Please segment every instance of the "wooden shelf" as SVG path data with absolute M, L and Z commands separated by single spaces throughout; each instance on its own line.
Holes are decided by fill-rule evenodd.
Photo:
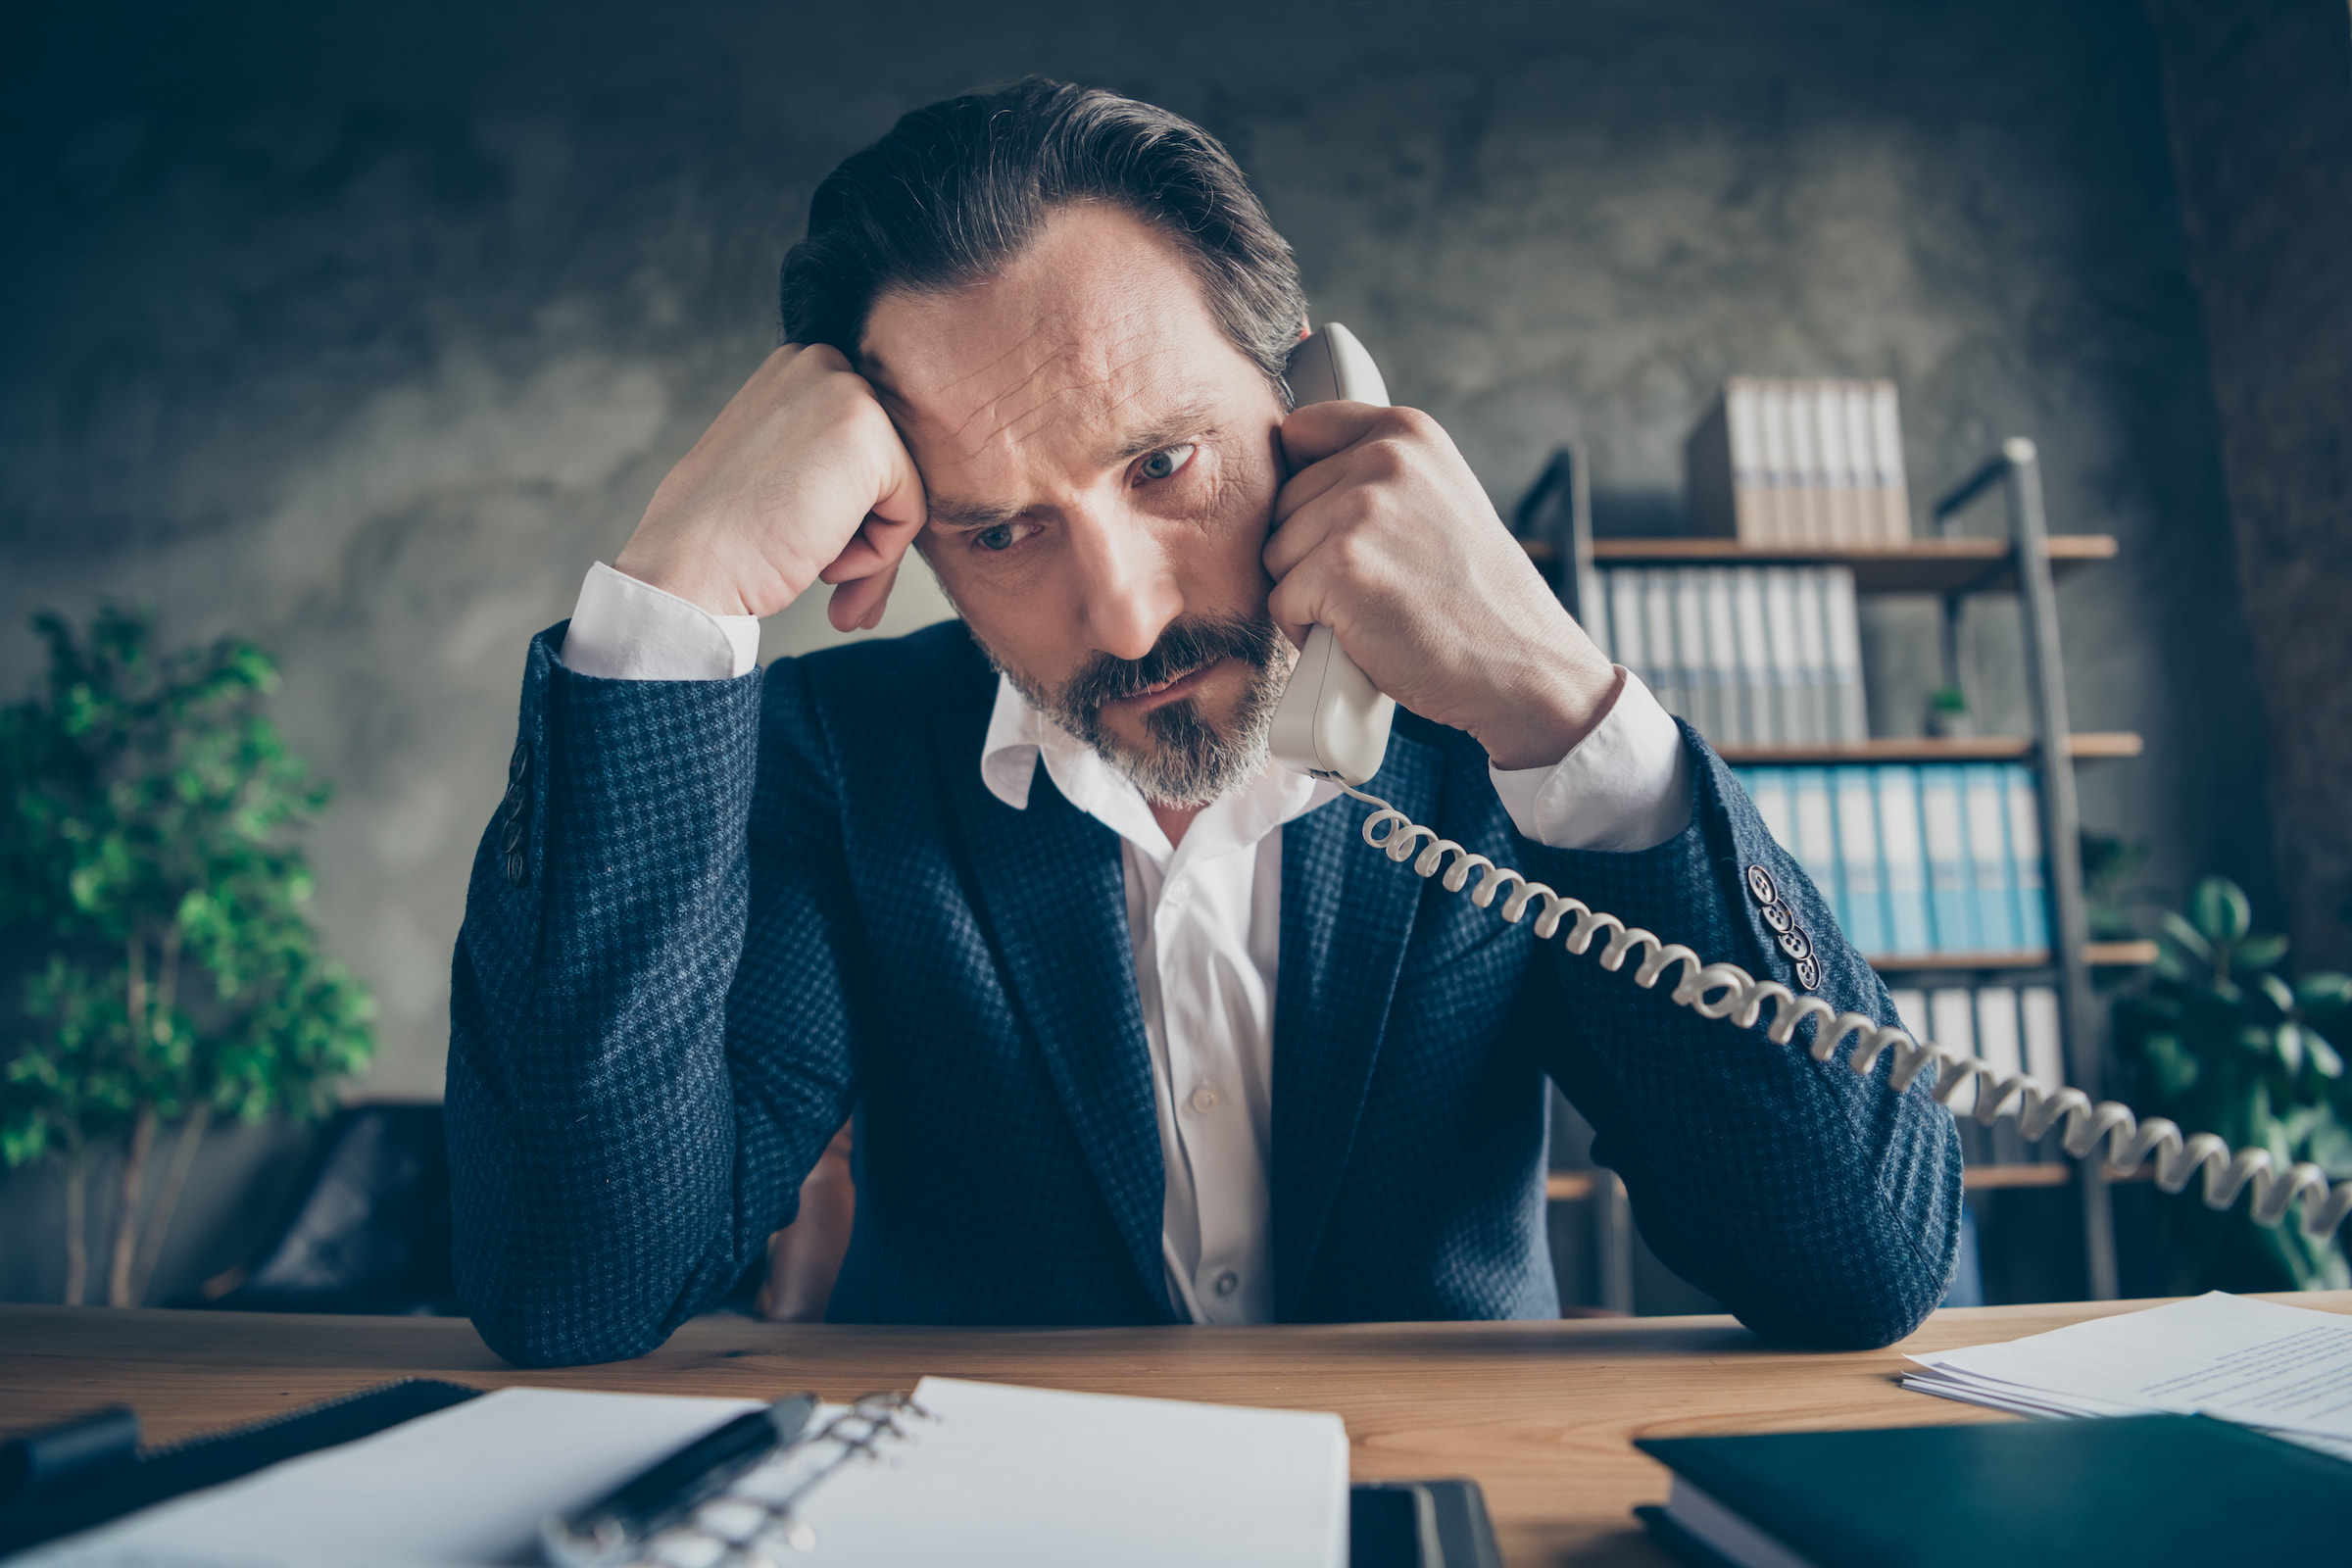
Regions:
M 1736 764 L 1825 764 L 1889 762 L 1945 762 L 2025 760 L 2034 756 L 2036 747 L 2031 738 L 1999 736 L 1957 738 L 1919 737 L 1874 738 L 1857 742 L 1799 744 L 1728 743 L 1715 748 L 1726 761 Z M 2069 754 L 2077 760 L 2128 759 L 2142 755 L 2143 740 L 2132 732 L 2076 732 L 2070 736 Z
M 1971 1165 L 1964 1168 L 1963 1187 L 1969 1192 L 2065 1187 L 2073 1181 L 2073 1166 L 2065 1161 L 2000 1165 Z M 1622 1184 L 1612 1171 L 1594 1169 L 1548 1171 L 1545 1195 L 1548 1201 L 1579 1201 L 1593 1198 L 1603 1179 L 1622 1190 Z M 2112 1182 L 2146 1178 L 2142 1172 L 2132 1177 L 2110 1178 Z
M 1592 1198 L 1604 1179 L 1622 1192 L 1622 1183 L 1614 1172 L 1595 1168 L 1577 1170 L 1554 1170 L 1547 1173 L 1545 1195 L 1549 1201 L 1574 1201 Z
M 1964 1191 L 1978 1191 L 2063 1187 L 2071 1183 L 2073 1166 L 2063 1162 L 2038 1162 L 2027 1164 L 1995 1165 L 1972 1165 L 1964 1168 L 1963 1179 Z
M 2052 955 L 2047 949 L 2010 952 L 1936 954 L 1876 956 L 1868 961 L 1880 972 L 1912 973 L 2039 969 L 2051 967 Z M 2156 962 L 2158 947 L 2153 940 L 2091 943 L 2084 944 L 2084 959 L 2094 967 L 2142 967 Z
M 1859 592 L 1878 594 L 1961 594 L 2014 590 L 2015 583 L 2008 540 L 1979 537 L 1921 539 L 1906 545 L 1865 548 L 1786 548 L 1746 546 L 1732 538 L 1667 537 L 1595 539 L 1593 549 L 1595 565 L 1676 565 L 1841 564 L 1853 567 Z M 2048 541 L 2053 576 L 2062 579 L 2081 566 L 2116 558 L 2118 541 L 2109 535 L 2053 535 Z M 1555 560 L 1559 548 L 1549 540 L 1523 541 L 1534 560 Z

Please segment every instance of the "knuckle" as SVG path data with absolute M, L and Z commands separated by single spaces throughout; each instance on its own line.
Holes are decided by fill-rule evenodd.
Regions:
M 1404 446 L 1394 439 L 1381 439 L 1366 444 L 1362 461 L 1366 477 L 1378 482 L 1389 482 L 1402 478 L 1410 471 L 1413 462 L 1411 452 Z
M 1408 407 L 1393 406 L 1384 411 L 1381 422 L 1389 433 L 1412 439 L 1426 439 L 1437 430 L 1436 421 L 1424 412 Z

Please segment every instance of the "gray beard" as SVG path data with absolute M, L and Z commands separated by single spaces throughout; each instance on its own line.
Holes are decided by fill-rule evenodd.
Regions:
M 1266 763 L 1272 719 L 1295 662 L 1288 641 L 1268 617 L 1186 617 L 1170 624 L 1145 659 L 1129 662 L 1098 654 L 1056 691 L 1049 691 L 980 643 L 991 663 L 1033 706 L 1124 773 L 1152 804 L 1175 808 L 1202 808 L 1254 776 Z M 1108 731 L 1102 718 L 1102 706 L 1230 657 L 1250 667 L 1251 678 L 1231 720 L 1223 728 L 1208 719 L 1194 696 L 1164 704 L 1142 715 L 1149 740 L 1140 746 Z

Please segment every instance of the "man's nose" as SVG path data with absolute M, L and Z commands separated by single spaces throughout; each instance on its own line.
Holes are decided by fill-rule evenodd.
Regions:
M 1085 630 L 1095 649 L 1118 659 L 1141 660 L 1152 650 L 1166 626 L 1183 612 L 1183 597 L 1160 542 L 1118 508 L 1093 505 L 1066 510 L 1072 554 L 1077 566 L 1079 603 Z

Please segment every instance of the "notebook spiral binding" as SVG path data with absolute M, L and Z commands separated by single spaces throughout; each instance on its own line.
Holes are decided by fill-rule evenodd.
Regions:
M 702 1504 L 689 1519 L 643 1542 L 624 1568 L 672 1568 L 685 1561 L 703 1568 L 772 1568 L 783 1554 L 813 1549 L 817 1534 L 795 1510 L 818 1486 L 853 1462 L 887 1462 L 891 1446 L 917 1442 L 911 1423 L 940 1420 L 906 1394 L 868 1394 L 778 1452 L 724 1493 Z

